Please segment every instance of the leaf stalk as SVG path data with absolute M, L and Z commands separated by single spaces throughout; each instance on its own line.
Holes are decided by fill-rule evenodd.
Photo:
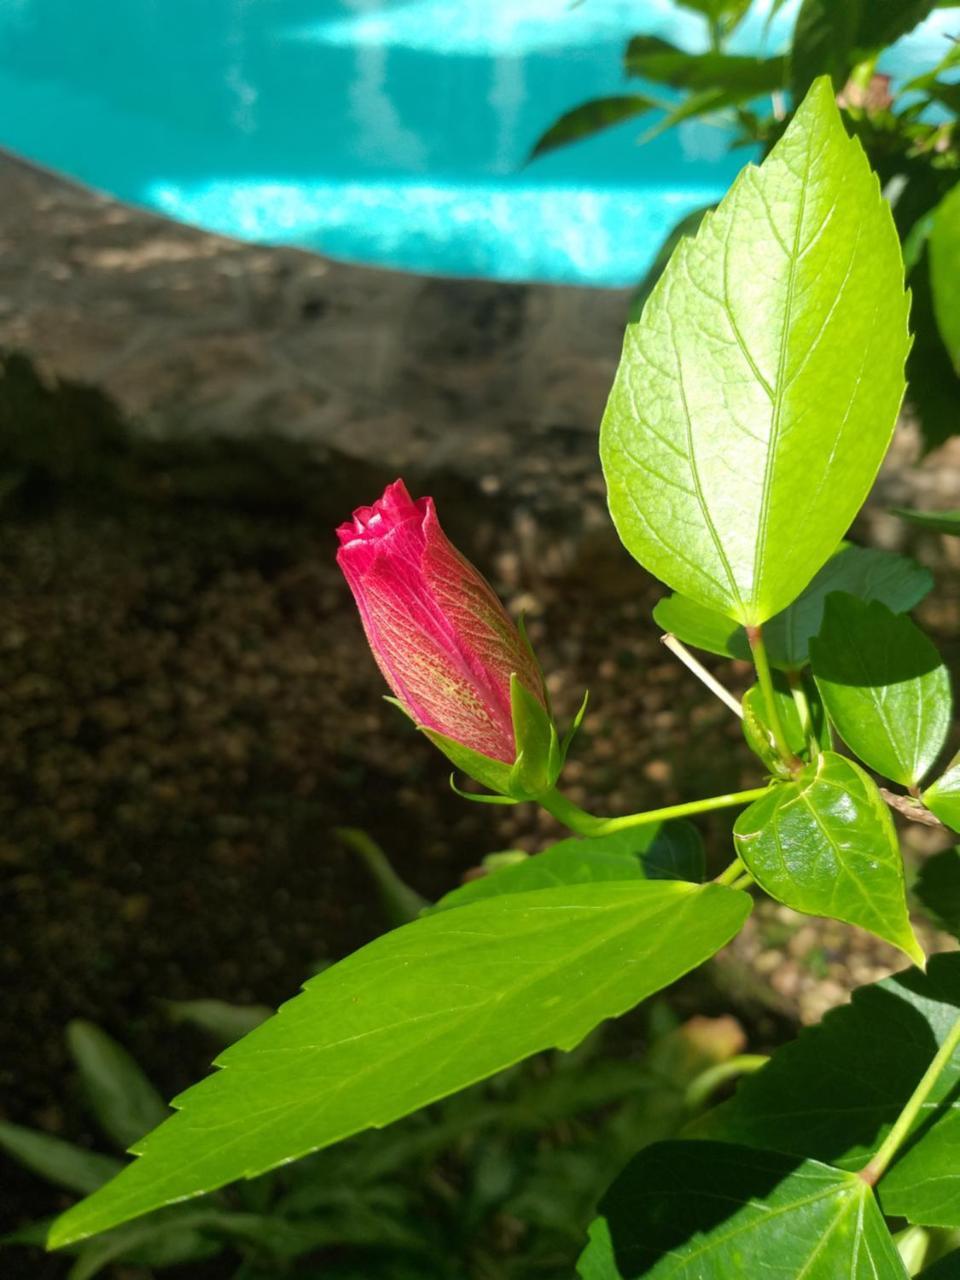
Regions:
M 858 1172 L 858 1177 L 871 1187 L 876 1185 L 905 1141 L 915 1121 L 942 1073 L 960 1044 L 960 1016 L 951 1028 L 938 1051 L 880 1147 L 865 1167 Z
M 802 763 L 790 748 L 779 713 L 771 668 L 762 632 L 762 626 L 745 626 L 758 678 L 758 682 L 764 695 L 769 725 L 777 751 L 784 763 L 792 773 L 798 773 L 802 767 Z
M 751 803 L 767 793 L 769 787 L 765 786 L 748 790 L 711 797 L 633 814 L 609 818 L 602 818 L 587 812 L 554 789 L 540 797 L 539 803 L 545 810 L 579 836 L 604 836 L 673 819 Z

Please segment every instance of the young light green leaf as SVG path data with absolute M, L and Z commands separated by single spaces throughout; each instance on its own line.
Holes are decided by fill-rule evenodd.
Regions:
M 960 183 L 939 203 L 934 214 L 929 239 L 930 282 L 935 316 L 938 328 L 954 368 L 960 370 Z
M 467 882 L 448 893 L 430 910 L 438 911 L 501 895 L 567 885 L 645 879 L 701 881 L 705 871 L 705 856 L 699 833 L 692 824 L 682 820 L 599 837 L 572 838 L 561 841 L 538 854 Z
M 785 1280 L 905 1280 L 907 1273 L 869 1187 L 854 1175 L 817 1162 L 722 1143 L 672 1141 L 650 1145 L 630 1162 L 601 1201 L 589 1245 L 577 1266 L 582 1280 L 730 1280 L 738 1276 Z
M 68 1026 L 66 1036 L 68 1048 L 79 1071 L 84 1088 L 94 1113 L 105 1135 L 124 1150 L 165 1119 L 169 1112 L 161 1096 L 129 1053 L 103 1030 L 91 1023 L 75 1019 Z
M 960 939 L 960 850 L 952 847 L 926 859 L 921 866 L 914 888 L 915 894 L 932 920 L 940 927 Z
M 846 743 L 870 768 L 908 788 L 916 786 L 942 750 L 950 726 L 951 698 L 949 675 L 934 645 L 906 615 L 896 615 L 879 602 L 863 602 L 850 595 L 837 593 L 829 595 L 819 636 L 811 640 L 811 660 L 816 681 L 831 720 Z
M 628 326 L 624 351 L 601 428 L 601 452 L 613 519 L 626 548 L 650 571 L 689 598 L 747 624 L 760 624 L 789 605 L 833 553 L 866 495 L 890 440 L 904 388 L 903 367 L 908 345 L 902 259 L 891 214 L 860 146 L 845 133 L 828 83 L 817 82 L 761 168 L 747 166 L 715 212 L 706 214 L 695 238 L 682 239 L 638 321 Z
M 846 543 L 833 555 L 796 600 L 764 625 L 764 638 L 771 666 L 785 670 L 800 670 L 809 660 L 809 640 L 819 632 L 826 596 L 835 591 L 847 592 L 864 600 L 879 600 L 898 614 L 913 608 L 931 589 L 934 581 L 929 571 L 908 558 L 895 553 Z M 656 624 L 688 644 L 724 656 L 750 659 L 750 651 L 744 630 L 728 618 L 677 594 L 660 601 L 653 611 Z
M 19 1164 L 55 1185 L 84 1194 L 94 1191 L 123 1168 L 120 1161 L 79 1147 L 51 1135 L 0 1120 L 0 1148 Z
M 960 952 L 933 956 L 926 975 L 913 968 L 854 992 L 852 1002 L 829 1012 L 821 1024 L 804 1030 L 798 1038 L 778 1051 L 764 1068 L 740 1081 L 735 1096 L 695 1125 L 697 1135 L 777 1150 L 793 1156 L 819 1159 L 849 1170 L 861 1170 L 880 1146 L 960 1015 Z M 909 1139 L 880 1181 L 878 1190 L 882 1211 L 920 1225 L 960 1227 L 960 1189 L 956 1177 L 956 1153 L 960 1138 L 960 1054 L 957 1050 L 941 1074 L 913 1126 Z
M 736 933 L 751 908 L 748 895 L 716 885 L 640 881 L 555 888 L 491 899 L 426 917 L 382 937 L 308 982 L 303 994 L 217 1059 L 223 1069 L 176 1099 L 177 1114 L 136 1146 L 141 1156 L 105 1188 L 60 1218 L 50 1233 L 55 1247 L 103 1230 L 161 1206 L 264 1171 L 370 1127 L 380 1127 L 543 1049 L 574 1047 L 598 1022 L 623 1012 L 705 960 Z
M 954 536 L 960 536 L 960 510 L 925 511 L 902 508 L 892 508 L 893 513 L 925 529 Z
M 923 802 L 929 810 L 953 831 L 960 832 L 960 758 L 954 758 L 943 775 L 927 788 L 922 795 Z
M 793 781 L 777 785 L 740 815 L 733 828 L 737 851 L 750 873 L 769 896 L 803 913 L 830 917 L 864 928 L 901 949 L 918 965 L 924 965 L 924 954 L 913 933 L 907 912 L 902 861 L 890 812 L 869 776 L 854 761 L 827 751 Z

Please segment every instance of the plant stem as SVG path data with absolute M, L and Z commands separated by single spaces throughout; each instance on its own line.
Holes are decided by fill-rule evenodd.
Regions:
M 916 1119 L 938 1079 L 960 1044 L 960 1017 L 952 1026 L 940 1048 L 895 1122 L 885 1140 L 866 1166 L 857 1175 L 870 1186 L 874 1186 L 882 1176 L 907 1137 Z
M 685 1103 L 690 1110 L 696 1110 L 703 1106 L 718 1086 L 740 1075 L 747 1074 L 757 1071 L 769 1061 L 769 1055 L 751 1054 L 742 1054 L 707 1068 L 692 1080 L 685 1093 Z
M 731 887 L 741 890 L 745 890 L 755 883 L 755 879 L 749 871 L 744 869 L 739 877 L 732 883 Z
M 713 882 L 715 883 L 732 886 L 744 873 L 745 869 L 739 857 L 736 857 L 733 862 L 715 877 Z
M 793 701 L 797 711 L 803 733 L 808 742 L 812 744 L 813 740 L 813 731 L 812 718 L 808 699 L 802 682 L 802 678 L 799 672 L 791 670 L 786 674 Z
M 600 836 L 649 825 L 672 819 L 751 803 L 765 794 L 770 789 L 766 786 L 740 792 L 717 796 L 638 813 L 612 818 L 600 818 L 585 811 L 555 790 L 547 793 L 538 800 L 544 809 L 577 834 L 584 836 Z
M 740 718 L 743 719 L 743 711 L 740 701 L 725 688 L 699 661 L 676 636 L 668 633 L 661 636 L 661 642 L 712 692 L 731 710 Z
M 792 772 L 796 772 L 802 767 L 802 763 L 790 748 L 779 714 L 772 674 L 767 653 L 760 626 L 746 626 L 746 631 L 758 677 L 758 681 L 764 695 L 769 725 L 777 751 L 783 761 Z

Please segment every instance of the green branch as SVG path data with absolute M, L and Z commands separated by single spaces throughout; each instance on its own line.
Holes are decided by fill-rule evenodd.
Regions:
M 550 791 L 538 800 L 543 808 L 579 836 L 603 836 L 678 818 L 751 803 L 765 794 L 770 788 L 764 787 L 707 798 L 614 818 L 600 818 L 585 811 L 555 790 Z

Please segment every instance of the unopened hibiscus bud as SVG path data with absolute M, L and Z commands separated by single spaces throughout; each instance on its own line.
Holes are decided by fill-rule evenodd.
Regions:
M 523 799 L 542 794 L 555 783 L 564 756 L 550 714 L 542 675 L 531 649 L 484 578 L 454 547 L 441 529 L 431 497 L 413 500 L 399 479 L 370 507 L 361 508 L 336 531 L 341 544 L 336 558 L 354 595 L 373 655 L 403 710 L 459 768 L 504 797 Z

